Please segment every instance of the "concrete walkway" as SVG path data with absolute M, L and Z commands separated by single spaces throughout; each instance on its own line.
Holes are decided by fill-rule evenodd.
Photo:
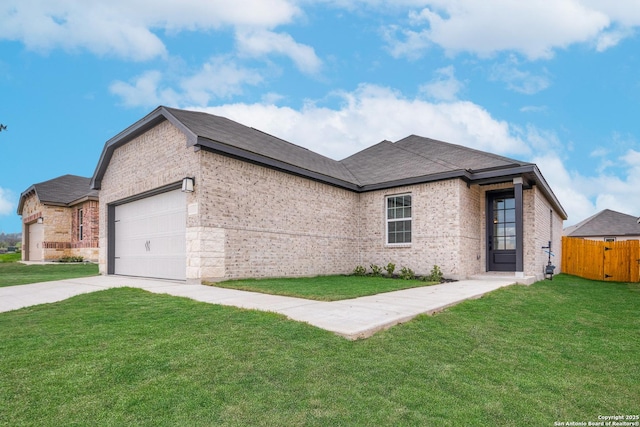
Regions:
M 293 320 L 300 321 L 335 333 L 348 339 L 366 338 L 379 331 L 409 320 L 421 314 L 431 314 L 468 299 L 478 298 L 487 293 L 515 283 L 511 278 L 494 278 L 482 280 L 466 280 L 419 288 L 408 289 L 352 299 L 332 302 L 325 302 L 198 285 L 188 285 L 182 282 L 115 276 L 96 276 L 0 288 L 0 313 L 34 305 L 60 301 L 81 294 L 118 287 L 133 287 L 156 293 L 184 297 L 203 302 L 280 313 Z

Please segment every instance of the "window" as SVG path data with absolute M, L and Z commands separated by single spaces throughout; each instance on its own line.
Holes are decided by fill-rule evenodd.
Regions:
M 82 242 L 83 238 L 83 209 L 78 209 L 77 214 L 77 240 Z
M 516 226 L 515 203 L 515 198 L 511 197 L 503 197 L 494 199 L 493 206 L 493 250 L 512 250 L 516 249 Z
M 605 237 L 604 240 L 606 242 L 615 242 L 616 240 L 616 238 L 612 237 Z
M 404 244 L 411 243 L 412 223 L 412 195 L 400 195 L 398 196 L 389 196 L 386 200 L 386 210 L 387 240 L 387 244 Z

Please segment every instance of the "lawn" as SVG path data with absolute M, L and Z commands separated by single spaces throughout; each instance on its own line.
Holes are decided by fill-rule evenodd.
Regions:
M 353 298 L 404 289 L 432 285 L 437 283 L 418 280 L 407 280 L 368 276 L 317 276 L 319 277 L 301 278 L 248 279 L 209 283 L 213 286 L 280 295 L 290 296 L 323 301 L 333 301 Z
M 16 262 L 20 260 L 20 254 L 0 254 L 0 287 L 18 285 L 71 278 L 89 276 L 98 274 L 98 266 L 95 264 L 85 264 L 65 263 L 41 265 L 26 265 Z
M 209 425 L 238 426 L 434 425 L 455 426 L 521 425 L 552 426 L 556 422 L 597 422 L 599 415 L 632 415 L 640 413 L 640 288 L 639 284 L 602 283 L 561 275 L 528 287 L 514 286 L 495 291 L 478 300 L 467 301 L 434 316 L 422 316 L 365 340 L 349 341 L 325 331 L 269 313 L 218 306 L 124 287 L 83 295 L 64 301 L 0 314 L 0 425 L 200 426 Z

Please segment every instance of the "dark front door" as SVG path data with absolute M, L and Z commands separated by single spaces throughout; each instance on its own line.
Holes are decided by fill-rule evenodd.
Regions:
M 502 192 L 498 193 L 489 194 L 488 200 L 487 231 L 488 253 L 488 271 L 516 271 L 516 207 L 515 198 L 513 192 Z

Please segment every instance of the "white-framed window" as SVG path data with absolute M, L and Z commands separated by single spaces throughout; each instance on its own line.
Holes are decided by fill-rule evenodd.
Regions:
M 386 244 L 391 245 L 406 244 L 410 244 L 412 240 L 412 194 L 404 194 L 400 195 L 386 196 Z
M 78 209 L 77 212 L 77 240 L 82 242 L 83 238 L 83 209 Z
M 614 237 L 605 237 L 604 240 L 606 242 L 616 242 L 616 238 Z

